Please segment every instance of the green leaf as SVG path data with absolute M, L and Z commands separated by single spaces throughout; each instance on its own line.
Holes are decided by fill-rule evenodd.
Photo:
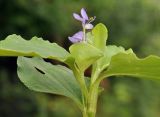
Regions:
M 127 50 L 126 50 L 122 47 L 120 46 L 118 47 L 114 45 L 109 45 L 105 47 L 104 53 L 104 57 L 100 58 L 97 62 L 97 67 L 102 70 L 106 68 L 110 63 L 112 57 L 117 54 L 120 53 L 133 53 L 133 51 L 131 49 Z
M 9 36 L 5 39 L 6 40 L 0 41 L 0 56 L 38 56 L 44 58 L 56 59 L 57 60 L 63 61 L 67 58 L 69 54 L 66 50 L 59 46 L 55 43 L 50 43 L 49 41 L 45 41 L 41 38 L 34 37 L 30 40 L 25 40 L 20 36 L 14 34 Z
M 93 36 L 92 32 L 88 32 L 86 33 L 86 37 L 87 43 L 88 43 L 92 45 L 93 45 Z
M 53 65 L 50 63 L 44 61 L 43 59 L 39 58 L 34 58 L 18 57 L 18 62 L 17 60 L 18 68 L 18 75 L 21 81 L 30 89 L 35 91 L 49 93 L 61 95 L 68 97 L 72 99 L 80 106 L 81 104 L 81 93 L 79 85 L 75 79 L 75 78 L 71 70 L 63 66 L 59 65 Z
M 100 50 L 89 44 L 85 43 L 81 42 L 83 43 L 78 43 L 74 44 L 69 48 L 71 55 L 75 60 L 75 62 L 78 68 L 82 71 L 83 71 L 87 68 L 98 59 L 103 56 L 102 52 Z
M 141 59 L 137 58 L 135 54 L 133 53 L 127 54 L 121 53 L 112 57 L 112 59 L 108 68 L 102 73 L 102 77 L 107 77 L 117 75 L 123 75 L 137 77 L 141 78 L 154 79 L 160 79 L 160 57 L 155 56 L 151 56 Z
M 104 50 L 106 45 L 106 41 L 108 37 L 108 31 L 105 25 L 101 23 L 100 23 L 96 25 L 92 31 L 93 37 L 93 45 L 99 49 Z

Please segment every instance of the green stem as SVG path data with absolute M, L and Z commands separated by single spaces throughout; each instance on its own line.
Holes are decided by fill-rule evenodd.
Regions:
M 82 111 L 83 117 L 94 117 L 96 116 L 96 112 L 97 104 L 98 96 L 99 84 L 100 82 L 94 79 L 98 79 L 99 75 L 99 71 L 95 69 L 95 71 L 92 71 L 93 73 L 91 77 L 91 81 L 93 78 L 93 80 L 94 81 L 90 82 L 90 86 L 88 90 L 85 80 L 84 73 L 80 71 L 74 67 L 74 69 L 72 69 L 77 80 L 81 88 L 82 96 L 82 102 L 83 106 Z
M 98 98 L 99 88 L 100 81 L 98 80 L 97 80 L 99 76 L 100 72 L 100 70 L 98 68 L 96 63 L 92 66 L 92 70 L 91 79 L 90 86 L 89 88 L 87 98 L 86 96 L 87 102 L 87 109 L 86 106 L 84 106 L 83 111 L 83 117 L 94 117 L 96 116 L 97 102 Z
M 84 107 L 83 110 L 83 117 L 95 117 L 96 115 L 97 104 L 98 96 L 98 91 L 99 83 L 95 83 L 97 84 L 92 85 L 92 87 L 90 88 L 87 100 L 87 107 Z
M 91 85 L 88 93 L 87 102 L 87 106 L 84 106 L 83 111 L 83 117 L 95 117 L 96 115 L 97 104 L 98 96 L 99 91 L 98 93 L 99 87 L 99 82 L 95 82 L 95 83 Z
M 87 106 L 88 104 L 87 108 L 87 112 L 89 116 L 87 117 L 95 117 L 96 115 L 97 103 L 98 97 L 98 93 L 99 83 L 97 83 L 99 82 L 95 83 L 90 87 L 88 99 L 88 103 Z
M 83 117 L 88 117 L 86 106 L 83 110 L 82 115 L 83 113 Z

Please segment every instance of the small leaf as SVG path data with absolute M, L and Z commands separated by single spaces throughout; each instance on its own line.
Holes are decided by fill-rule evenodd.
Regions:
M 150 56 L 143 59 L 138 59 L 134 53 L 127 54 L 121 53 L 112 57 L 112 59 L 108 68 L 102 73 L 102 77 L 107 77 L 117 75 L 123 75 L 137 77 L 141 78 L 154 79 L 160 79 L 160 57 L 154 56 Z
M 45 41 L 41 38 L 34 37 L 30 40 L 25 40 L 20 36 L 14 34 L 9 36 L 5 39 L 6 40 L 0 41 L 0 56 L 38 56 L 44 58 L 56 59 L 57 60 L 63 61 L 67 58 L 69 54 L 66 50 L 59 46 L 55 43 L 50 43 L 49 41 Z
M 89 44 L 85 43 L 78 43 L 74 44 L 69 48 L 71 55 L 75 60 L 75 62 L 78 67 L 81 71 L 83 71 L 87 68 L 98 59 L 103 56 L 102 52 L 93 46 Z
M 80 88 L 72 72 L 72 71 L 65 67 L 60 65 L 53 65 L 44 61 L 40 58 L 34 58 L 18 57 L 18 62 L 17 60 L 18 68 L 18 75 L 21 81 L 30 89 L 36 91 L 42 92 L 55 94 L 62 95 L 68 97 L 72 99 L 79 105 L 81 105 L 81 93 Z
M 100 23 L 96 25 L 92 31 L 93 37 L 93 45 L 99 49 L 104 50 L 106 45 L 106 41 L 108 37 L 108 31 L 105 25 L 101 23 Z

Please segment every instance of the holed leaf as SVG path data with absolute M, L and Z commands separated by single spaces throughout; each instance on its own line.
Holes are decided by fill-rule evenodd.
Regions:
M 80 106 L 81 104 L 81 93 L 80 88 L 71 70 L 63 66 L 59 65 L 53 65 L 50 63 L 44 61 L 43 59 L 39 58 L 34 58 L 18 57 L 17 63 L 18 65 L 18 75 L 20 79 L 28 88 L 32 90 L 41 92 L 50 93 L 67 96 L 68 97 L 72 99 Z
M 55 43 L 50 43 L 49 41 L 45 41 L 41 38 L 34 37 L 30 40 L 25 40 L 20 36 L 14 34 L 9 36 L 4 40 L 0 41 L 0 56 L 38 56 L 44 58 L 56 59 L 57 60 L 63 61 L 67 58 L 69 54 L 66 50 L 59 46 Z
M 160 57 L 155 56 L 151 56 L 141 59 L 137 58 L 135 54 L 133 53 L 128 54 L 120 53 L 112 57 L 109 67 L 102 73 L 102 77 L 107 77 L 117 75 L 124 75 L 136 77 L 152 79 L 160 79 Z

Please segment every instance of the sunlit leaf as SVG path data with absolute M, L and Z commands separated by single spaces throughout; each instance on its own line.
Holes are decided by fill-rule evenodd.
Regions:
M 93 37 L 93 45 L 99 49 L 104 50 L 106 45 L 106 41 L 108 37 L 108 31 L 105 25 L 101 23 L 100 23 L 96 25 L 92 31 Z
M 99 67 L 99 69 L 103 70 L 104 69 L 110 64 L 111 58 L 115 55 L 119 53 L 133 53 L 133 51 L 131 49 L 127 50 L 126 51 L 123 47 L 119 46 L 121 47 L 118 47 L 114 45 L 109 45 L 105 47 L 104 53 L 104 57 L 100 58 L 97 62 L 97 67 Z
M 0 41 L 0 56 L 38 56 L 44 58 L 56 59 L 62 61 L 63 61 L 67 58 L 69 54 L 66 50 L 59 46 L 55 43 L 50 43 L 49 41 L 45 41 L 41 38 L 34 37 L 30 40 L 25 40 L 20 36 L 14 34 L 9 36 L 5 39 L 6 40 Z
M 141 59 L 137 58 L 135 54 L 133 53 L 127 54 L 121 53 L 112 57 L 109 67 L 102 73 L 102 77 L 107 77 L 117 75 L 123 75 L 137 77 L 149 79 L 160 79 L 160 57 L 155 56 L 151 56 Z
M 98 49 L 91 45 L 86 43 L 77 43 L 75 44 L 74 44 L 69 48 L 71 55 L 75 60 L 75 62 L 79 69 L 83 71 L 87 68 L 98 59 L 103 56 L 102 52 Z

